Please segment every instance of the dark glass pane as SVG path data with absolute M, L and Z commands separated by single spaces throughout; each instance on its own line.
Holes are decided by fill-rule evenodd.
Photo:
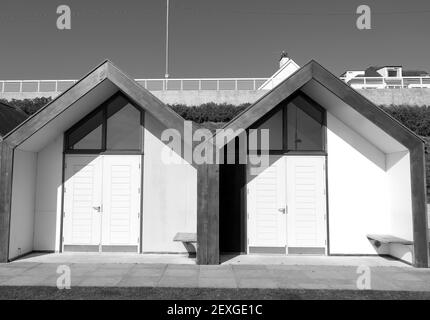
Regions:
M 283 150 L 283 110 L 281 109 L 278 111 L 260 125 L 258 126 L 257 130 L 265 129 L 269 129 L 269 150 Z M 261 133 L 259 130 L 258 137 L 259 137 L 257 142 L 258 148 L 256 149 L 261 149 Z
M 141 118 L 140 111 L 129 103 L 121 104 L 119 100 L 117 103 L 113 103 L 108 106 L 107 133 L 107 150 L 141 150 Z
M 102 128 L 103 116 L 102 111 L 99 111 L 78 127 L 71 132 L 68 137 L 68 149 L 81 149 L 85 150 L 92 149 L 97 150 L 102 149 Z
M 301 96 L 299 96 L 287 105 L 287 128 L 288 126 L 287 138 L 288 150 L 299 151 L 324 151 L 323 128 L 323 122 L 324 116 L 323 111 L 310 100 Z

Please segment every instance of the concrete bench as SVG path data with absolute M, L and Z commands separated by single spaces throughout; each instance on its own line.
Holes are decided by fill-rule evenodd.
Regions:
M 376 247 L 380 247 L 382 243 L 383 244 L 394 244 L 409 245 L 413 245 L 413 242 L 408 240 L 403 239 L 395 236 L 389 235 L 381 235 L 369 234 L 371 235 L 367 235 L 367 238 L 372 241 L 374 241 Z
M 174 237 L 173 241 L 180 242 L 182 242 L 189 255 L 191 256 L 195 255 L 196 250 L 197 238 L 197 234 L 195 233 L 184 233 L 178 232 Z
M 366 236 L 373 244 L 377 250 L 383 246 L 388 249 L 389 255 L 409 263 L 413 263 L 413 241 L 408 240 L 394 236 L 390 235 L 382 234 L 370 234 Z
M 197 243 L 197 237 L 196 233 L 182 233 L 178 232 L 174 237 L 173 241 L 176 241 L 186 243 Z

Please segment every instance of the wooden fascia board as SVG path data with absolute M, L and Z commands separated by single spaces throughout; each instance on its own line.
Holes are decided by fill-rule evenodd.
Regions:
M 427 209 L 426 184 L 425 149 L 424 151 L 425 146 L 421 143 L 416 143 L 416 146 L 410 150 L 410 165 L 411 187 L 412 213 L 414 249 L 414 266 L 421 268 L 425 268 L 430 267 L 429 262 L 429 242 L 427 231 L 428 222 Z
M 138 84 L 136 82 L 121 71 L 111 63 L 109 63 L 108 70 L 108 78 L 124 93 L 145 110 L 151 114 L 168 128 L 177 129 L 182 135 L 184 128 L 184 119 L 178 115 L 172 110 L 147 90 Z
M 203 164 L 198 166 L 198 182 L 197 219 L 197 263 L 205 265 L 208 264 L 219 264 L 220 260 L 219 243 L 219 165 L 213 164 Z
M 308 64 L 276 87 L 257 101 L 236 119 L 233 119 L 228 125 L 224 127 L 225 129 L 230 128 L 234 130 L 245 129 L 252 125 L 256 121 L 269 112 L 280 103 L 302 87 L 306 83 L 311 80 L 312 73 L 311 72 L 311 65 Z
M 359 93 L 320 65 L 316 62 L 312 60 L 312 78 L 343 101 L 348 105 L 359 113 L 384 131 L 389 135 L 409 149 L 413 148 L 417 142 L 424 143 L 420 138 L 399 122 L 380 108 Z
M 13 147 L 3 140 L 0 144 L 0 263 L 8 262 L 9 256 L 10 223 L 11 219 L 12 182 L 13 176 Z
M 15 147 L 22 143 L 30 136 L 45 125 L 59 114 L 81 98 L 104 80 L 108 79 L 135 102 L 162 122 L 166 127 L 175 129 L 179 131 L 183 138 L 184 124 L 185 120 L 178 115 L 149 92 L 127 76 L 110 62 L 106 61 L 95 69 L 82 79 L 39 111 L 25 121 L 4 138 L 9 144 Z
M 241 129 L 246 129 L 274 108 L 281 102 L 286 99 L 312 79 L 312 74 L 311 63 L 307 64 L 266 94 L 231 121 L 222 129 L 227 130 L 233 129 L 236 132 Z M 216 145 L 217 134 L 215 134 L 211 140 L 214 145 Z M 229 138 L 233 138 L 236 136 L 232 136 Z M 222 146 L 218 146 L 220 149 Z

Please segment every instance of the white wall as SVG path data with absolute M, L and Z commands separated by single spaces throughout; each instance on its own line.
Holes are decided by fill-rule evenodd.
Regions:
M 413 239 L 412 205 L 411 192 L 410 159 L 409 151 L 386 154 L 387 174 L 390 205 L 390 216 L 391 220 L 390 227 L 391 227 L 390 234 L 412 241 Z M 390 254 L 405 261 L 412 262 L 412 250 L 408 250 L 405 246 L 395 246 L 391 245 Z
M 164 128 L 161 123 L 148 114 L 145 114 L 145 143 L 143 199 L 144 203 L 143 214 L 143 252 L 187 252 L 182 243 L 173 241 L 174 235 L 178 232 L 196 232 L 197 224 L 197 170 L 188 164 L 163 164 L 161 158 L 161 151 L 164 145 L 159 138 Z M 60 247 L 61 213 L 61 192 L 63 139 L 62 135 L 38 153 L 35 211 L 34 232 L 34 250 L 58 251 Z
M 377 254 L 375 250 L 366 237 L 367 234 L 376 233 L 390 233 L 390 203 L 385 168 L 385 154 L 332 115 L 328 112 L 327 117 L 328 178 L 329 212 L 329 228 L 330 254 Z
M 190 232 L 195 233 L 197 228 L 197 170 L 189 164 L 164 164 L 161 158 L 164 144 L 160 139 L 161 133 L 165 128 L 162 124 L 148 113 L 145 113 L 145 135 L 144 176 L 143 199 L 144 203 L 143 214 L 143 252 L 186 252 L 186 250 L 181 242 L 174 242 L 173 239 L 177 232 Z
M 10 229 L 9 260 L 18 256 L 33 251 L 33 236 L 34 214 L 35 199 L 36 177 L 37 153 L 23 151 L 16 149 L 14 153 L 13 175 L 12 188 L 11 221 Z
M 391 232 L 397 236 L 409 240 L 413 240 L 412 206 L 411 193 L 410 159 L 409 152 L 405 151 L 406 152 L 400 152 L 387 154 L 386 158 L 387 164 L 387 172 L 388 184 L 390 195 Z
M 62 154 L 63 148 L 63 135 L 59 135 L 55 140 L 50 143 L 42 150 L 38 154 L 36 193 L 35 219 L 34 228 L 34 250 L 58 251 L 60 247 L 61 202 L 62 164 L 63 158 Z

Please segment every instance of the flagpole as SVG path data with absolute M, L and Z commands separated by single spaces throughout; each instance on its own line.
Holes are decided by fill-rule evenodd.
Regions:
M 168 69 L 168 63 L 169 45 L 169 0 L 165 0 L 167 1 L 166 6 L 166 40 L 165 51 L 166 49 L 165 56 L 165 76 L 166 80 L 169 76 Z

